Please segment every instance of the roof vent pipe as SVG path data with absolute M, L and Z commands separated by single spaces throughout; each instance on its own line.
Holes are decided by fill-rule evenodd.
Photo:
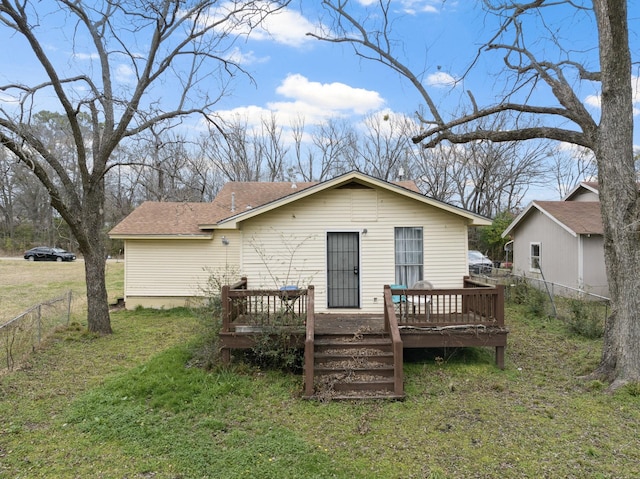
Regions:
M 235 192 L 232 192 L 231 195 L 231 212 L 235 212 Z

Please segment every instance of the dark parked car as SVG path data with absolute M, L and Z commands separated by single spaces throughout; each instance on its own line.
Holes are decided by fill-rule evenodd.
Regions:
M 36 247 L 29 250 L 24 253 L 24 259 L 31 261 L 56 261 L 60 262 L 65 261 L 73 261 L 77 258 L 75 254 L 59 248 L 43 247 Z
M 493 266 L 493 262 L 487 256 L 483 255 L 480 251 L 474 250 L 470 250 L 468 253 L 468 259 L 469 269 L 470 273 L 475 274 L 491 274 Z

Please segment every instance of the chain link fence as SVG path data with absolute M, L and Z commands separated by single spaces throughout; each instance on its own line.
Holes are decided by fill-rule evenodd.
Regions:
M 11 370 L 35 350 L 37 346 L 57 329 L 69 325 L 71 313 L 72 292 L 70 290 L 62 296 L 48 300 L 36 305 L 4 324 L 0 325 L 0 370 L 4 369 Z
M 525 303 L 542 316 L 551 317 L 562 320 L 574 331 L 584 336 L 591 337 L 597 337 L 602 334 L 605 322 L 609 315 L 611 310 L 609 298 L 568 286 L 537 278 L 514 274 L 509 270 L 494 268 L 490 275 L 474 276 L 489 284 L 500 284 L 505 286 L 505 300 L 520 303 Z M 523 284 L 532 289 L 528 292 L 522 288 Z

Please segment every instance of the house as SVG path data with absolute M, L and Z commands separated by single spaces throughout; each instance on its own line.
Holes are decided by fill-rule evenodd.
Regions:
M 597 183 L 591 182 L 582 182 L 561 201 L 534 201 L 521 213 L 514 220 L 504 232 L 503 237 L 511 236 L 513 243 L 513 271 L 517 274 L 546 281 L 567 287 L 565 291 L 556 291 L 569 297 L 577 292 L 585 292 L 608 297 L 608 287 L 604 259 L 603 229 Z
M 222 359 L 228 362 L 231 350 L 252 348 L 264 333 L 269 338 L 283 331 L 290 345 L 304 350 L 304 398 L 324 397 L 347 398 L 365 397 L 403 398 L 403 349 L 472 346 L 495 347 L 496 364 L 503 369 L 508 330 L 504 325 L 504 287 L 480 284 L 467 276 L 467 230 L 469 226 L 489 225 L 491 220 L 422 195 L 413 182 L 387 182 L 354 171 L 320 183 L 285 183 L 233 182 L 225 185 L 212 203 L 144 203 L 109 232 L 111 238 L 125 240 L 125 307 L 180 307 L 204 292 L 211 277 L 221 288 L 222 320 L 219 336 Z
M 202 295 L 210 275 L 217 275 L 231 282 L 242 276 L 250 278 L 250 288 L 269 289 L 314 285 L 316 312 L 342 312 L 381 313 L 384 284 L 411 284 L 426 278 L 437 288 L 461 288 L 467 271 L 467 230 L 469 226 L 489 225 L 489 220 L 466 210 L 423 196 L 412 181 L 390 183 L 354 171 L 330 180 L 318 183 L 265 182 L 231 182 L 226 184 L 212 203 L 145 202 L 109 232 L 111 239 L 124 239 L 125 261 L 125 303 L 127 308 L 183 306 L 191 297 Z

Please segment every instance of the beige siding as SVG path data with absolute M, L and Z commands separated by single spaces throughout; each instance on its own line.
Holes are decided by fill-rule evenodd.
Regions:
M 223 232 L 230 243 L 226 246 L 221 241 L 222 234 L 215 233 L 213 240 L 198 239 L 152 240 L 125 240 L 125 299 L 127 308 L 133 308 L 140 304 L 145 306 L 166 307 L 184 304 L 184 298 L 201 295 L 211 274 L 224 275 L 225 271 L 238 272 L 240 244 L 240 233 L 236 231 Z
M 467 231 L 465 220 L 437 209 L 385 191 L 354 189 L 337 189 L 323 192 L 244 222 L 241 226 L 243 236 L 241 258 L 243 272 L 248 276 L 250 288 L 277 288 L 289 283 L 304 287 L 312 283 L 316 288 L 316 311 L 326 311 L 326 233 L 337 231 L 351 231 L 360 233 L 360 280 L 362 312 L 381 312 L 383 285 L 395 283 L 394 246 L 394 226 L 420 226 L 424 228 L 425 278 L 433 282 L 436 287 L 460 287 L 466 271 Z

